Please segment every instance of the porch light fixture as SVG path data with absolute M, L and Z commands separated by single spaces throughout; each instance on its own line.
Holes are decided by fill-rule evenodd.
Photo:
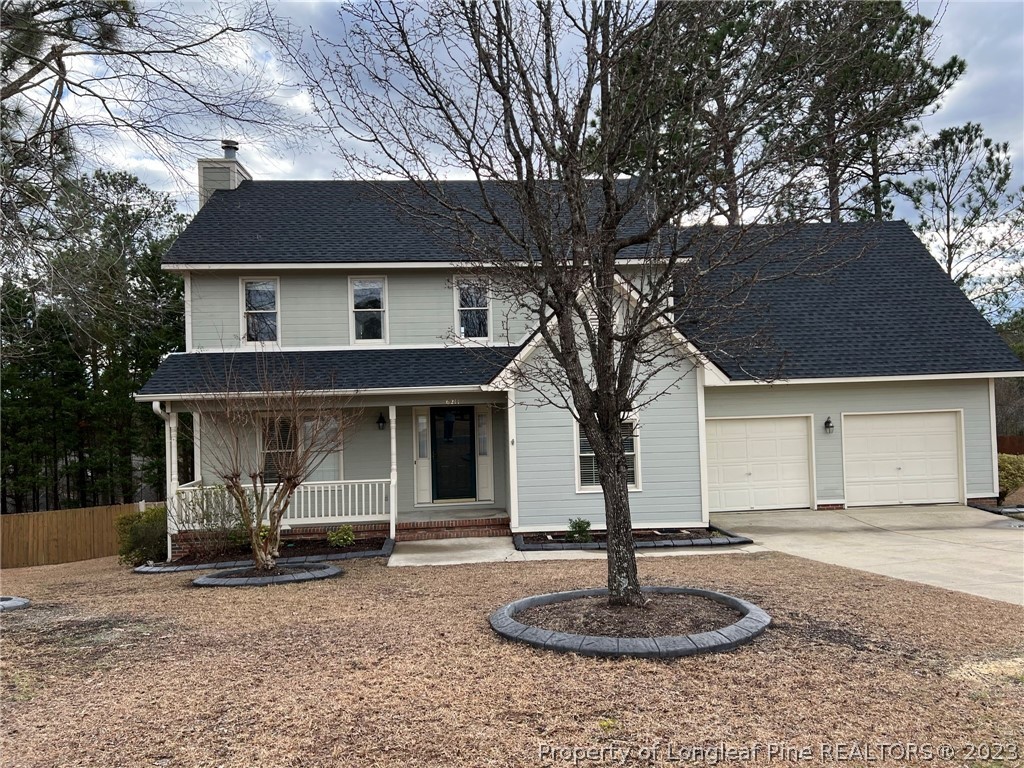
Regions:
M 825 419 L 824 425 L 824 429 L 825 433 L 829 434 L 833 434 L 835 427 L 830 416 Z
M 383 431 L 386 427 L 388 422 L 382 411 L 380 412 L 377 421 L 376 419 L 376 424 L 379 430 Z

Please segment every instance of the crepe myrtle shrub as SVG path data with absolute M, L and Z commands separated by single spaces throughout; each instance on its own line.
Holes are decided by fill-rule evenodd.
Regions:
M 776 227 L 755 227 L 792 198 L 800 181 L 818 170 L 810 147 L 823 138 L 855 145 L 861 136 L 821 137 L 817 122 L 798 134 L 791 126 L 806 123 L 818 84 L 835 80 L 878 45 L 871 36 L 851 34 L 858 20 L 846 15 L 809 43 L 799 33 L 800 3 L 763 3 L 750 23 L 734 24 L 732 3 L 600 0 L 563 4 L 548 0 L 439 1 L 427 4 L 371 0 L 346 4 L 330 33 L 309 30 L 312 39 L 283 41 L 281 47 L 314 102 L 313 110 L 348 178 L 358 179 L 463 261 L 465 275 L 485 283 L 494 306 L 506 306 L 505 336 L 523 323 L 538 330 L 528 352 L 512 361 L 497 384 L 517 392 L 517 402 L 560 409 L 567 426 L 574 420 L 591 451 L 607 529 L 607 582 L 611 604 L 641 606 L 647 603 L 638 577 L 632 530 L 630 489 L 636 474 L 624 428 L 711 359 L 728 359 L 764 381 L 780 377 L 781 353 L 773 364 L 766 307 L 756 307 L 755 285 L 795 274 L 819 276 L 838 266 L 824 235 L 804 253 L 781 252 L 771 246 L 817 214 L 799 207 Z M 770 118 L 749 134 L 757 147 L 732 167 L 750 205 L 725 229 L 717 206 L 717 161 L 749 105 Z M 729 45 L 742 55 L 723 57 L 721 66 L 704 66 L 722 40 L 723 24 L 730 28 Z M 885 109 L 902 96 L 900 88 L 889 88 L 869 101 L 872 109 Z M 855 101 L 866 87 L 862 78 L 844 78 L 844 93 Z M 903 13 L 897 2 L 881 8 Z M 450 344 L 467 345 L 453 333 Z
M 1024 455 L 1004 454 L 999 454 L 998 458 L 999 478 L 999 492 L 1001 501 L 1009 494 L 1024 486 Z
M 200 429 L 206 476 L 213 477 L 231 500 L 257 569 L 273 569 L 280 554 L 281 526 L 298 490 L 331 456 L 336 460 L 349 432 L 359 426 L 363 411 L 351 405 L 351 399 L 337 394 L 333 381 L 313 380 L 296 360 L 278 353 L 257 351 L 241 365 L 227 359 L 204 363 L 198 397 L 184 399 L 183 408 L 199 418 L 191 419 Z
M 120 563 L 134 567 L 149 562 L 161 561 L 165 559 L 167 550 L 167 519 L 166 510 L 163 505 L 157 505 L 121 516 L 115 521 L 119 545 L 118 551 Z
M 593 538 L 591 534 L 591 522 L 584 518 L 570 519 L 567 532 L 565 537 L 566 541 L 578 543 L 586 543 L 591 542 Z
M 352 525 L 343 525 L 328 533 L 327 540 L 331 546 L 340 548 L 350 546 L 355 543 L 355 534 Z

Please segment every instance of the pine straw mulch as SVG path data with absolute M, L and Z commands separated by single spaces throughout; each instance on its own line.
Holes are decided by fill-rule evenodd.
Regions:
M 498 639 L 487 626 L 487 614 L 499 605 L 524 595 L 602 585 L 604 561 L 562 561 L 392 569 L 377 561 L 352 562 L 341 579 L 247 590 L 190 588 L 190 574 L 140 576 L 119 567 L 113 559 L 3 571 L 3 593 L 30 597 L 34 608 L 2 615 L 2 766 L 203 766 L 297 768 L 348 766 L 489 766 L 570 765 L 538 759 L 543 745 L 620 746 L 781 743 L 797 747 L 839 742 L 1005 743 L 1024 733 L 1023 608 L 775 553 L 643 559 L 639 567 L 646 583 L 708 587 L 752 600 L 771 613 L 777 622 L 765 635 L 735 652 L 666 662 L 598 659 L 554 654 Z

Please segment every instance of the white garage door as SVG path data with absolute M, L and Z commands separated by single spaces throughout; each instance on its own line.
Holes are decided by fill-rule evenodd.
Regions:
M 843 415 L 844 466 L 846 489 L 846 502 L 849 506 L 960 502 L 962 483 L 960 469 L 959 435 L 957 414 L 952 412 L 857 415 Z
M 707 421 L 709 511 L 759 509 L 801 508 L 810 506 L 810 489 L 808 419 L 801 417 L 726 419 L 711 419 Z

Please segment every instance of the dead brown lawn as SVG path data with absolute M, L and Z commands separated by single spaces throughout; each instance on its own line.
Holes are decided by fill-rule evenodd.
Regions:
M 341 579 L 311 584 L 240 590 L 190 588 L 188 575 L 134 575 L 107 559 L 3 572 L 3 593 L 31 597 L 34 608 L 2 615 L 3 766 L 223 766 L 236 767 L 572 765 L 539 758 L 543 745 L 632 749 L 628 765 L 672 764 L 682 746 L 773 744 L 818 748 L 821 743 L 1009 743 L 1024 734 L 1024 608 L 777 554 L 644 559 L 640 565 L 645 582 L 715 588 L 755 601 L 776 619 L 765 636 L 733 653 L 666 662 L 592 659 L 544 652 L 497 639 L 485 622 L 489 611 L 508 600 L 534 593 L 602 584 L 604 561 L 569 561 L 390 569 L 375 561 L 352 563 Z M 657 759 L 641 758 L 637 749 L 658 745 Z

